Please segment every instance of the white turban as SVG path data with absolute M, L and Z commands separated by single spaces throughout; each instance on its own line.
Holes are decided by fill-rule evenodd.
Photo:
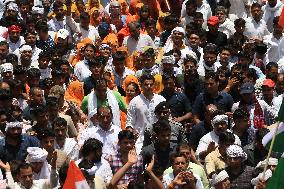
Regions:
M 10 128 L 15 128 L 15 127 L 19 128 L 23 128 L 23 123 L 21 122 L 15 121 L 17 122 L 8 122 L 6 125 L 5 131 L 6 131 Z
M 33 14 L 44 14 L 44 8 L 40 6 L 33 6 L 31 12 Z
M 38 147 L 28 147 L 27 150 L 28 154 L 26 160 L 28 160 L 26 161 L 30 163 L 37 162 L 42 162 L 46 161 L 46 160 L 48 153 L 46 150 Z
M 172 34 L 175 32 L 179 32 L 183 34 L 184 35 L 185 35 L 185 31 L 184 28 L 180 27 L 177 27 L 173 29 L 171 33 Z
M 5 64 L 0 65 L 0 73 L 11 72 L 13 72 L 13 65 L 10 63 L 3 63 Z
M 164 64 L 175 64 L 175 57 L 172 55 L 168 56 L 163 56 L 161 63 Z
M 14 2 L 12 2 L 7 5 L 7 10 L 12 10 L 18 12 L 19 10 L 18 5 Z
M 254 177 L 251 181 L 251 184 L 255 186 L 257 185 L 260 179 L 262 179 L 263 177 L 264 181 L 267 181 L 271 176 L 272 178 L 272 172 L 269 168 L 265 173 L 264 175 L 264 179 L 263 176 L 263 172 L 259 174 L 255 179 Z
M 214 125 L 221 122 L 225 122 L 228 126 L 228 116 L 226 115 L 217 115 L 212 119 L 211 124 L 214 128 Z
M 51 166 L 48 163 L 46 159 L 48 154 L 48 152 L 44 149 L 37 147 L 28 147 L 27 150 L 28 154 L 26 158 L 26 162 L 30 163 L 34 163 L 43 162 L 43 164 L 39 173 L 34 173 L 34 178 L 35 180 L 44 179 L 49 179 L 51 170 Z
M 32 51 L 32 47 L 29 45 L 22 45 L 24 46 L 20 47 L 19 52 L 21 53 L 25 51 Z
M 246 160 L 247 159 L 247 155 L 239 145 L 231 145 L 227 148 L 226 152 L 228 157 L 233 158 L 235 158 L 240 157 L 244 159 L 242 160 Z
M 274 158 L 271 158 L 271 156 L 268 160 L 268 165 L 271 166 L 276 166 L 278 163 L 278 159 Z M 256 168 L 263 167 L 264 169 L 266 162 L 266 160 L 262 161 L 261 161 L 257 164 Z
M 219 183 L 223 181 L 227 178 L 229 178 L 229 176 L 225 170 L 223 170 L 218 174 L 214 174 L 212 177 L 212 185 L 214 186 Z

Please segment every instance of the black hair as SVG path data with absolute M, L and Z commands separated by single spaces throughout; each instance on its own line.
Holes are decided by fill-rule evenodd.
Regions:
M 184 4 L 187 6 L 191 5 L 196 6 L 197 6 L 197 4 L 196 0 L 189 0 Z
M 246 22 L 243 18 L 239 18 L 235 20 L 234 23 L 235 27 L 245 26 Z
M 135 138 L 133 132 L 127 130 L 123 130 L 119 132 L 118 136 L 118 140 L 120 141 L 124 139 L 134 140 Z
M 215 44 L 209 43 L 204 47 L 204 48 L 203 52 L 204 50 L 204 54 L 207 53 L 211 53 L 217 55 L 218 55 L 218 48 Z
M 257 130 L 255 134 L 255 140 L 257 141 L 261 141 L 265 135 L 269 133 L 269 129 L 265 128 L 261 128 Z
M 215 72 L 209 71 L 211 72 L 207 72 L 205 75 L 205 79 L 204 77 L 205 80 L 214 79 L 217 83 L 219 81 L 219 77 Z
M 161 133 L 163 131 L 171 131 L 171 127 L 168 120 L 162 119 L 164 120 L 160 120 L 153 124 L 153 132 L 155 132 L 157 134 Z
M 186 155 L 185 155 L 182 153 L 176 152 L 178 153 L 175 153 L 171 155 L 171 159 L 169 160 L 171 160 L 171 164 L 173 164 L 175 159 L 179 157 L 182 157 L 186 159 L 187 162 L 187 158 Z
M 194 15 L 194 19 L 200 18 L 198 19 L 204 19 L 203 14 L 204 13 L 199 12 L 195 12 Z
M 85 51 L 87 47 L 91 47 L 94 51 L 95 52 L 96 52 L 96 48 L 95 45 L 91 44 L 92 43 L 87 43 L 83 48 L 82 50 Z
M 18 165 L 18 167 L 17 172 L 20 173 L 20 170 L 23 169 L 27 169 L 31 168 L 32 170 L 32 168 L 31 164 L 24 162 L 22 162 L 22 163 Z
M 65 183 L 66 177 L 67 179 L 67 174 L 69 166 L 66 162 L 65 164 L 63 164 L 60 168 L 58 172 L 58 177 L 61 183 Z
M 6 62 L 11 62 L 13 65 L 15 62 L 15 65 L 18 61 L 18 56 L 12 53 L 9 53 L 6 57 Z
M 51 129 L 45 129 L 41 131 L 42 132 L 37 133 L 37 137 L 40 141 L 48 137 L 50 137 L 55 138 L 55 134 L 53 130 Z
M 40 87 L 43 89 L 49 88 L 50 86 L 50 89 L 53 85 L 54 87 L 54 84 L 52 78 L 46 78 L 40 81 Z
M 249 118 L 249 116 L 248 112 L 243 110 L 244 109 L 239 108 L 235 110 L 233 114 L 233 118 L 234 120 L 239 119 Z
M 37 21 L 35 27 L 35 28 L 37 31 L 41 31 L 47 33 L 48 33 L 48 29 L 49 31 L 48 26 L 48 25 L 45 21 L 41 20 L 39 21 Z
M 53 4 L 53 9 L 56 10 L 60 7 L 64 6 L 64 4 L 60 1 L 55 1 Z
M 274 25 L 278 25 L 279 21 L 280 16 L 279 18 L 279 16 L 275 16 L 273 19 L 273 23 Z
M 52 77 L 59 76 L 65 76 L 65 74 L 62 69 L 54 68 L 56 69 L 52 69 L 51 73 Z
M 157 21 L 155 19 L 151 18 L 147 19 L 145 23 L 145 27 L 147 28 L 151 26 L 154 26 L 156 29 L 156 25 Z
M 0 46 L 7 46 L 5 47 L 9 48 L 9 44 L 5 41 L 0 41 Z
M 48 108 L 51 107 L 56 106 L 57 108 L 58 104 L 58 98 L 54 96 L 48 96 L 46 99 L 46 105 Z
M 108 86 L 108 83 L 106 79 L 105 78 L 101 78 L 97 80 L 96 79 L 95 84 L 96 88 L 99 86 Z
M 94 138 L 89 138 L 91 139 L 86 140 L 83 145 L 81 149 L 81 153 L 83 157 L 87 157 L 89 154 L 94 152 L 103 147 L 103 143 L 100 141 Z
M 278 64 L 275 62 L 270 62 L 266 65 L 266 69 L 269 70 L 273 67 L 277 68 L 278 70 Z
M 112 115 L 112 110 L 110 106 L 108 106 L 102 105 L 104 106 L 99 107 L 97 111 L 99 115 L 100 115 L 100 114 L 103 108 L 104 109 L 108 109 Z
M 197 62 L 198 63 L 196 59 L 189 55 L 185 55 L 187 56 L 183 59 L 183 65 L 187 63 L 187 62 L 191 62 L 194 63 L 195 66 L 197 66 Z
M 138 84 L 134 82 L 132 82 L 128 83 L 128 85 L 126 87 L 126 88 L 130 85 L 134 86 L 135 90 L 136 93 L 139 94 L 141 93 L 140 89 Z
M 66 128 L 67 128 L 67 122 L 64 118 L 60 117 L 59 117 L 55 118 L 55 119 L 52 124 L 52 126 L 53 130 L 55 126 L 61 126 L 62 128 L 62 126 Z
M 19 4 L 19 6 L 26 5 L 30 5 L 30 4 L 29 0 L 20 0 L 22 1 L 17 1 Z
M 179 18 L 174 14 L 171 14 L 167 16 L 164 18 L 164 21 L 165 25 L 169 24 L 173 24 L 174 23 L 175 24 L 179 22 Z
M 2 89 L 0 89 L 0 100 L 2 101 L 7 100 L 11 100 L 13 98 L 10 90 Z
M 246 76 L 252 78 L 256 81 L 258 78 L 258 76 L 255 69 L 253 68 L 248 68 L 247 73 L 246 71 Z
M 41 104 L 37 106 L 36 106 L 33 111 L 33 113 L 36 117 L 41 114 L 49 112 L 48 111 L 47 106 L 42 104 Z
M 155 108 L 154 113 L 157 113 L 158 112 L 162 109 L 170 109 L 170 107 L 168 103 L 169 102 L 164 101 L 162 102 L 160 102 Z
M 80 20 L 89 20 L 90 19 L 90 15 L 86 12 L 82 12 L 80 15 Z
M 27 31 L 24 35 L 25 40 L 29 34 L 37 36 L 37 33 L 32 31 Z
M 145 80 L 153 80 L 151 81 L 155 82 L 155 80 L 154 76 L 148 73 L 146 73 L 142 75 L 139 80 L 141 84 L 143 84 Z
M 126 58 L 126 56 L 124 52 L 122 51 L 118 51 L 114 53 L 113 54 L 112 56 L 113 60 L 120 61 L 124 61 Z
M 176 85 L 176 77 L 172 74 L 163 74 L 162 77 L 162 82 L 166 81 L 170 79 L 174 79 L 173 80 Z
M 14 75 L 26 74 L 27 73 L 27 69 L 23 66 L 21 65 L 17 65 L 15 66 L 13 71 Z
M 257 3 L 253 3 L 251 6 L 251 10 L 254 8 L 260 8 L 261 10 L 261 5 L 260 4 L 256 2 Z
M 43 58 L 50 60 L 50 54 L 46 51 L 41 51 L 39 54 L 38 59 L 40 60 L 41 59 L 45 59 Z
M 31 68 L 27 71 L 27 75 L 30 79 L 33 78 L 40 78 L 41 74 L 40 70 L 37 68 Z
M 231 132 L 226 131 L 222 133 L 220 133 L 219 138 L 219 142 L 217 143 L 221 144 L 225 144 L 230 145 L 234 144 L 235 140 L 235 137 L 233 133 Z

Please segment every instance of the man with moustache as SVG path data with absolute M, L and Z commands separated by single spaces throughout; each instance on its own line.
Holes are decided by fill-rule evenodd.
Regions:
M 22 134 L 23 123 L 21 122 L 9 122 L 6 124 L 5 133 L 6 131 L 6 136 L 0 140 L 0 159 L 4 162 L 8 162 L 14 160 L 18 160 L 22 161 L 26 159 L 25 158 L 27 154 L 27 148 L 30 147 L 39 147 L 39 143 L 38 139 L 32 136 L 29 136 L 25 134 Z

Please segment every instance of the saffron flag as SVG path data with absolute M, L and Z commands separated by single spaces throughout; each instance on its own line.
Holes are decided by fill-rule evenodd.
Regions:
M 69 166 L 66 179 L 64 185 L 63 184 L 63 189 L 90 189 L 90 188 L 86 180 L 81 171 L 77 166 L 75 163 L 75 161 L 71 161 L 69 165 Z
M 278 24 L 283 28 L 284 28 L 284 10 L 283 12 L 284 8 L 284 7 L 283 7 L 280 15 Z

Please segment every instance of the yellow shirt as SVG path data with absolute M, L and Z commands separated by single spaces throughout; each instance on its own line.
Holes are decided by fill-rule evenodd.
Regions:
M 224 160 L 219 151 L 219 148 L 216 148 L 215 150 L 207 155 L 205 159 L 205 168 L 207 175 L 209 175 L 213 172 L 219 169 L 222 169 L 226 167 L 226 164 Z

